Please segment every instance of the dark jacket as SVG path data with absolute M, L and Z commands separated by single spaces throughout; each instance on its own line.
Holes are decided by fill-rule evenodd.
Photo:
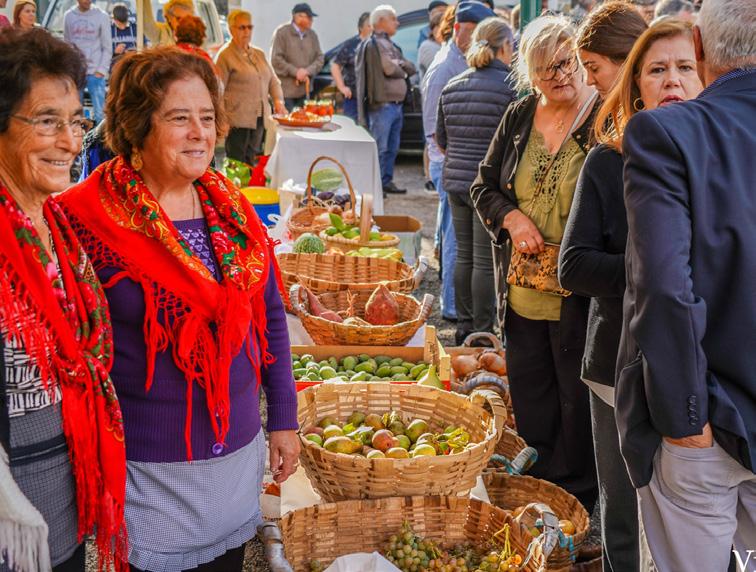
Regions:
M 449 193 L 468 194 L 472 183 L 478 172 L 478 165 L 483 158 L 508 106 L 517 98 L 510 77 L 510 68 L 499 60 L 494 60 L 489 66 L 479 69 L 471 68 L 456 77 L 443 89 L 439 103 L 436 128 L 436 141 L 440 148 L 445 150 L 443 173 L 443 190 Z
M 626 255 L 627 288 L 623 306 L 624 318 L 616 387 L 616 412 L 622 452 L 635 487 L 647 485 L 653 473 L 652 461 L 663 436 L 678 438 L 700 434 L 708 421 L 718 444 L 745 467 L 753 472 L 756 449 L 756 195 L 753 184 L 756 179 L 756 69 L 714 84 L 694 100 L 636 114 L 628 124 L 623 142 L 625 203 L 628 217 L 628 241 Z
M 518 207 L 514 184 L 517 167 L 528 141 L 538 100 L 536 96 L 529 96 L 509 106 L 492 140 L 485 158 L 480 164 L 477 176 L 470 189 L 470 194 L 481 221 L 491 236 L 494 249 L 494 258 L 498 319 L 503 332 L 507 290 L 506 277 L 511 256 L 511 246 L 508 232 L 502 228 L 502 221 L 507 214 Z M 561 309 L 560 343 L 563 349 L 580 349 L 584 347 L 589 299 L 574 294 L 564 298 Z M 591 148 L 590 132 L 599 102 L 595 103 L 588 117 L 572 136 L 586 154 Z
M 625 247 L 627 239 L 627 219 L 623 200 L 622 155 L 609 146 L 600 144 L 589 152 L 579 177 L 571 209 L 560 250 L 559 279 L 563 287 L 577 294 L 591 298 L 581 378 L 609 386 L 614 386 L 616 362 L 622 324 L 622 299 L 625 289 Z
M 368 38 L 361 42 L 357 48 L 355 55 L 356 99 L 358 110 L 358 123 L 366 128 L 368 112 L 375 110 L 387 103 L 398 103 L 404 101 L 408 88 L 408 78 L 415 73 L 414 65 L 403 57 L 401 48 L 390 40 L 385 34 L 380 34 L 377 38 L 375 33 Z M 402 82 L 405 87 L 400 90 L 395 86 L 398 81 Z M 383 42 L 383 47 L 378 43 Z

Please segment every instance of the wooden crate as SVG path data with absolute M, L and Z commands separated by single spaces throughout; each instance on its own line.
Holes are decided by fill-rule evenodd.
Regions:
M 424 361 L 436 365 L 437 375 L 444 384 L 446 389 L 450 389 L 451 370 L 450 357 L 438 341 L 435 327 L 426 325 L 425 330 L 424 346 L 333 346 L 328 345 L 292 346 L 291 352 L 299 355 L 310 354 L 318 361 L 331 357 L 342 358 L 349 355 L 367 354 L 373 357 L 379 355 L 387 355 L 393 357 L 399 357 L 412 362 Z M 295 380 L 297 391 L 323 383 L 323 381 Z M 416 383 L 414 380 L 391 382 L 399 384 L 407 384 Z

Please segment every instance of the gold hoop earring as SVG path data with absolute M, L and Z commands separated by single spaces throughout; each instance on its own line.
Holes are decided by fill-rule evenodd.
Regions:
M 642 111 L 644 108 L 643 102 L 641 98 L 639 97 L 634 100 L 633 101 L 633 107 L 636 112 Z
M 143 168 L 143 162 L 141 154 L 135 147 L 131 154 L 131 164 L 134 170 L 139 171 Z

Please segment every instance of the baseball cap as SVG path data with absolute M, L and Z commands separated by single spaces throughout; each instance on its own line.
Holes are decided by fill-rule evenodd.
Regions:
M 426 11 L 430 12 L 440 7 L 447 7 L 448 3 L 444 1 L 440 0 L 432 0 L 429 4 Z
M 292 10 L 292 14 L 300 13 L 304 13 L 311 17 L 316 17 L 317 15 L 312 10 L 308 3 L 299 3 L 294 6 Z
M 459 23 L 467 22 L 476 24 L 487 18 L 492 17 L 496 15 L 489 7 L 482 3 L 472 0 L 459 2 L 457 9 L 455 19 Z

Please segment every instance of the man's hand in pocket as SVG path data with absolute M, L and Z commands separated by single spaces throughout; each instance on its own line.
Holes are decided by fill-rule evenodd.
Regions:
M 688 448 L 709 448 L 713 446 L 713 434 L 709 423 L 706 423 L 703 429 L 703 434 L 691 436 L 677 439 L 668 437 L 664 437 L 665 441 L 673 445 Z

